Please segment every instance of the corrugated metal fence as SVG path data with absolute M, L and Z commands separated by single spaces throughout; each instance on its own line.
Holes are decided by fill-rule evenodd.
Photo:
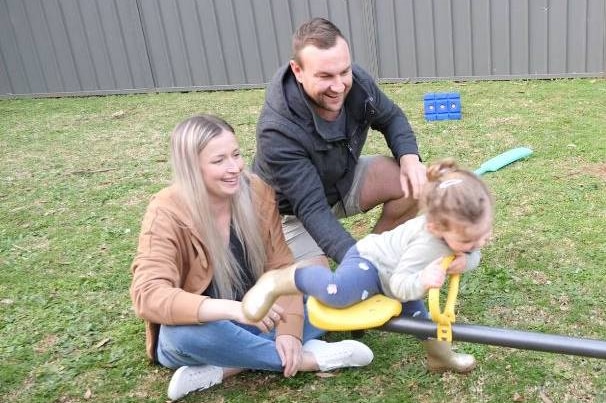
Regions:
M 580 76 L 603 77 L 606 70 L 606 0 L 0 0 L 0 97 L 73 95 L 261 87 L 268 82 L 276 69 L 290 58 L 290 36 L 300 22 L 313 16 L 326 16 L 338 25 L 350 42 L 354 60 L 383 81 L 451 79 L 488 79 L 574 77 Z

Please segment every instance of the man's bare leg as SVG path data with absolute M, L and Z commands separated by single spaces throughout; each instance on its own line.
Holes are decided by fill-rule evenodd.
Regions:
M 374 233 L 380 233 L 394 228 L 400 224 L 416 216 L 418 212 L 418 201 L 411 197 L 405 198 L 402 190 L 400 180 L 400 167 L 393 158 L 379 156 L 374 158 L 367 168 L 362 183 L 362 187 L 360 193 L 360 206 L 363 211 L 367 211 L 377 206 L 383 204 L 381 214 L 372 231 Z

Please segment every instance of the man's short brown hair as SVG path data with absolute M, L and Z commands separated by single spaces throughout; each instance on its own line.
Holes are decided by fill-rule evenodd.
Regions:
M 308 45 L 312 45 L 320 49 L 328 49 L 335 46 L 338 37 L 345 39 L 338 27 L 328 20 L 320 17 L 316 17 L 301 24 L 294 34 L 292 40 L 292 57 L 297 64 L 301 65 L 299 57 L 299 52 Z

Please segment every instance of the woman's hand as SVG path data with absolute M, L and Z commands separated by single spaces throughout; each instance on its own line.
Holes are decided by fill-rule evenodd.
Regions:
M 303 357 L 301 340 L 291 335 L 281 335 L 276 337 L 276 348 L 284 369 L 283 373 L 285 377 L 290 377 L 295 375 L 300 367 Z
M 279 305 L 275 304 L 271 307 L 266 316 L 257 322 L 253 322 L 247 319 L 243 312 L 242 303 L 238 301 L 222 299 L 205 298 L 198 309 L 198 318 L 201 323 L 222 320 L 232 320 L 243 324 L 255 326 L 261 331 L 266 333 L 272 330 L 280 320 L 286 320 L 284 310 Z
M 446 273 L 441 266 L 442 259 L 444 258 L 440 257 L 432 262 L 422 270 L 419 276 L 421 283 L 426 289 L 435 288 L 440 288 L 443 284 L 446 277 Z

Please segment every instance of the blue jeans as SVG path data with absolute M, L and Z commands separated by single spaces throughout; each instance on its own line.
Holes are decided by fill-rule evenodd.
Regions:
M 182 366 L 214 365 L 220 367 L 238 368 L 273 371 L 279 372 L 283 371 L 281 361 L 276 349 L 275 339 L 276 335 L 274 330 L 263 334 L 258 328 L 227 320 L 221 320 L 197 325 L 161 325 L 159 334 L 157 352 L 157 357 L 160 364 L 166 367 L 175 369 Z M 309 323 L 305 312 L 303 335 L 303 342 L 320 337 L 326 332 L 316 328 Z

